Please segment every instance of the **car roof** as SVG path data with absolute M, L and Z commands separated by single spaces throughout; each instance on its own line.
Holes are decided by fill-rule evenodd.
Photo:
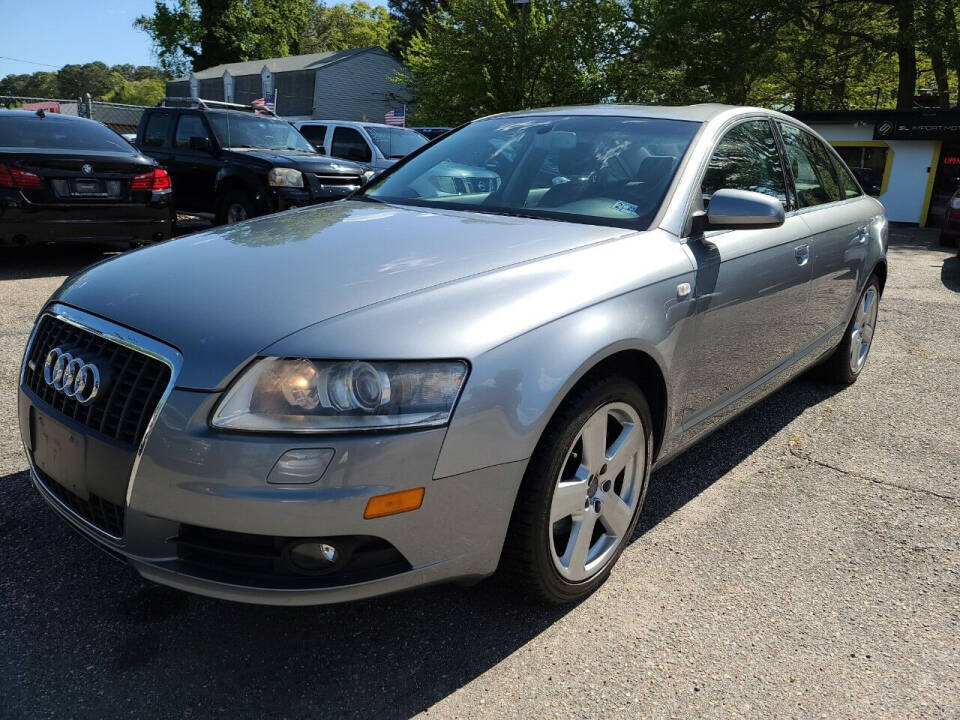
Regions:
M 159 106 L 147 107 L 144 111 L 192 111 L 210 114 L 221 114 L 240 117 L 257 117 L 262 119 L 275 120 L 286 123 L 284 119 L 269 113 L 258 113 L 251 110 L 237 110 L 228 108 L 208 107 L 179 107 L 174 105 L 164 106 Z
M 300 125 L 317 124 L 335 124 L 351 126 L 362 126 L 366 127 L 370 126 L 383 127 L 387 128 L 394 127 L 400 130 L 412 130 L 413 128 L 402 127 L 394 126 L 382 123 L 363 121 L 352 121 L 325 119 L 314 119 L 298 121 L 294 124 Z
M 36 121 L 53 122 L 77 122 L 103 124 L 98 121 L 73 115 L 63 114 L 45 110 L 43 116 L 38 115 L 36 110 L 10 109 L 0 109 L 0 117 L 14 117 L 18 119 L 32 119 Z
M 753 113 L 757 112 L 773 115 L 780 114 L 767 109 L 712 103 L 705 103 L 692 105 L 678 106 L 654 105 L 610 104 L 580 105 L 542 108 L 496 114 L 487 117 L 524 117 L 554 115 L 592 115 L 638 117 L 701 122 L 707 122 L 723 116 L 749 112 Z

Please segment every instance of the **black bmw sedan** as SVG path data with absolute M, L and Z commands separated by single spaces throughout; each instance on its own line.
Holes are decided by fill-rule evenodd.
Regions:
M 21 245 L 54 241 L 89 242 L 116 245 L 133 245 L 170 238 L 175 215 L 171 181 L 166 171 L 112 130 L 93 120 L 51 113 L 12 110 L 0 112 L 0 245 Z

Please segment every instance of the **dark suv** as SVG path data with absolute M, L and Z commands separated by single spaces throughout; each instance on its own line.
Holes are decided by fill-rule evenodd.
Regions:
M 135 143 L 142 152 L 156 159 L 169 172 L 176 190 L 177 209 L 201 215 L 212 215 L 218 223 L 229 223 L 293 207 L 340 199 L 359 188 L 366 180 L 364 167 L 353 163 L 322 156 L 287 122 L 260 108 L 188 98 L 165 98 L 159 105 L 143 111 Z

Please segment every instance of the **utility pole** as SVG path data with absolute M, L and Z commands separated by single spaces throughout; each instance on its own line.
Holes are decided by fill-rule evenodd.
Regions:
M 529 7 L 532 0 L 512 0 L 513 4 L 519 6 L 518 12 L 520 27 L 520 31 L 518 55 L 518 61 L 520 97 L 518 99 L 520 110 L 525 103 L 525 87 L 524 82 L 526 54 L 526 42 L 527 24 L 529 16 Z

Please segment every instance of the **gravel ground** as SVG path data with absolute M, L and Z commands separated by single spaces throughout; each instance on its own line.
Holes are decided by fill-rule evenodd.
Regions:
M 654 475 L 639 533 L 604 587 L 575 608 L 547 609 L 519 603 L 498 580 L 472 588 L 440 587 L 351 605 L 292 609 L 246 606 L 196 597 L 149 584 L 92 548 L 47 510 L 29 485 L 14 415 L 16 372 L 31 320 L 64 275 L 101 257 L 91 250 L 43 249 L 0 256 L 0 717 L 405 717 L 421 713 L 435 717 L 960 717 L 960 257 L 936 247 L 934 231 L 895 230 L 875 346 L 859 383 L 843 390 L 800 378 Z

